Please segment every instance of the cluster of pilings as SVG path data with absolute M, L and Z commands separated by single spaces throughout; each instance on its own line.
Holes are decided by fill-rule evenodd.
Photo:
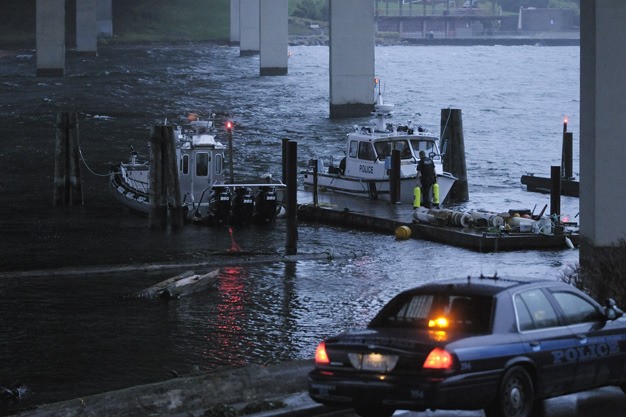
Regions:
M 180 229 L 183 223 L 183 212 L 180 193 L 180 188 L 173 126 L 160 125 L 152 128 L 150 140 L 150 155 L 149 224 L 150 230 L 166 230 L 168 220 L 173 231 Z

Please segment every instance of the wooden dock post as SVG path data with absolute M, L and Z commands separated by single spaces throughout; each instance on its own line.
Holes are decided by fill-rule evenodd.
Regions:
M 234 185 L 234 162 L 233 139 L 233 133 L 232 122 L 228 121 L 227 124 L 228 147 L 229 151 L 229 159 L 230 183 Z
M 463 133 L 461 109 L 454 109 L 448 108 L 441 110 L 441 138 L 440 149 L 443 154 L 443 167 L 444 171 L 449 172 L 457 178 L 447 198 L 450 202 L 457 203 L 469 201 L 469 197 Z
M 312 160 L 313 166 L 313 204 L 316 208 L 318 205 L 318 184 L 319 166 L 319 162 L 316 158 Z
M 78 127 L 78 118 L 76 112 L 57 113 L 55 149 L 54 187 L 53 200 L 54 205 L 63 205 L 70 206 L 83 204 L 83 198 L 82 185 L 80 173 L 80 157 Z
M 550 215 L 556 214 L 558 217 L 561 213 L 560 212 L 561 180 L 561 166 L 551 166 L 551 181 L 550 204 Z
M 153 126 L 150 139 L 150 174 L 149 200 L 150 204 L 149 211 L 149 228 L 152 230 L 164 230 L 167 223 L 167 200 L 166 202 L 167 191 L 164 178 L 165 174 L 163 160 L 163 151 L 166 139 L 164 135 L 163 126 Z
M 297 226 L 297 141 L 288 141 L 286 148 L 286 189 L 287 194 L 286 203 L 287 228 L 286 251 L 286 255 L 293 255 L 297 253 L 297 239 L 298 235 Z
M 391 167 L 389 176 L 390 182 L 390 200 L 391 204 L 398 204 L 401 200 L 401 189 L 400 185 L 401 179 L 401 173 L 400 169 L 401 163 L 401 154 L 399 150 L 395 149 L 391 151 Z
M 562 162 L 561 169 L 562 179 L 569 180 L 573 179 L 573 133 L 569 132 L 563 132 L 562 157 Z
M 163 126 L 165 138 L 164 150 L 166 153 L 166 157 L 164 161 L 167 170 L 166 183 L 167 192 L 168 196 L 167 200 L 167 204 L 169 208 L 169 214 L 170 226 L 172 231 L 177 231 L 183 226 L 183 211 L 181 197 L 176 150 L 173 126 Z
M 287 182 L 287 145 L 289 141 L 289 139 L 287 138 L 283 138 L 281 143 L 282 147 L 282 181 L 285 185 Z
M 153 127 L 150 140 L 150 155 L 149 226 L 151 230 L 165 230 L 168 220 L 168 207 L 171 230 L 176 231 L 182 227 L 183 219 L 183 214 L 181 198 L 173 127 L 159 125 Z

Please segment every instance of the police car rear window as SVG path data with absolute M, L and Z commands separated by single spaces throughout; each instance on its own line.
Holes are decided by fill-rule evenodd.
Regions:
M 488 296 L 441 294 L 410 294 L 393 299 L 370 323 L 370 327 L 393 327 L 440 330 L 453 330 L 474 333 L 487 333 L 491 323 L 491 315 L 492 297 Z

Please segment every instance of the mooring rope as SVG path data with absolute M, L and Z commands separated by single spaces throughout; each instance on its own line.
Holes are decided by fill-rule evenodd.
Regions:
M 78 143 L 78 147 L 80 158 L 83 163 L 89 172 L 93 175 L 99 177 L 107 177 L 111 174 L 108 173 L 104 174 L 99 174 L 93 171 L 89 165 L 87 163 L 83 155 L 80 143 Z
M 449 111 L 448 114 L 446 122 L 444 125 L 444 127 L 440 133 L 440 137 L 439 139 L 440 143 L 441 143 L 443 136 L 443 134 L 446 130 L 449 120 L 451 116 L 451 111 Z M 448 110 L 452 109 L 451 108 L 451 105 L 449 105 Z

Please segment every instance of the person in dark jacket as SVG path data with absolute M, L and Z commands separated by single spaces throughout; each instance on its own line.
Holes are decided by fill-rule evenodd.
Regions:
M 437 182 L 434 163 L 432 159 L 426 156 L 425 151 L 421 150 L 419 153 L 420 159 L 417 164 L 417 173 L 421 186 L 421 191 L 423 198 L 423 206 L 427 208 L 431 208 L 431 203 L 430 192 L 433 184 Z

